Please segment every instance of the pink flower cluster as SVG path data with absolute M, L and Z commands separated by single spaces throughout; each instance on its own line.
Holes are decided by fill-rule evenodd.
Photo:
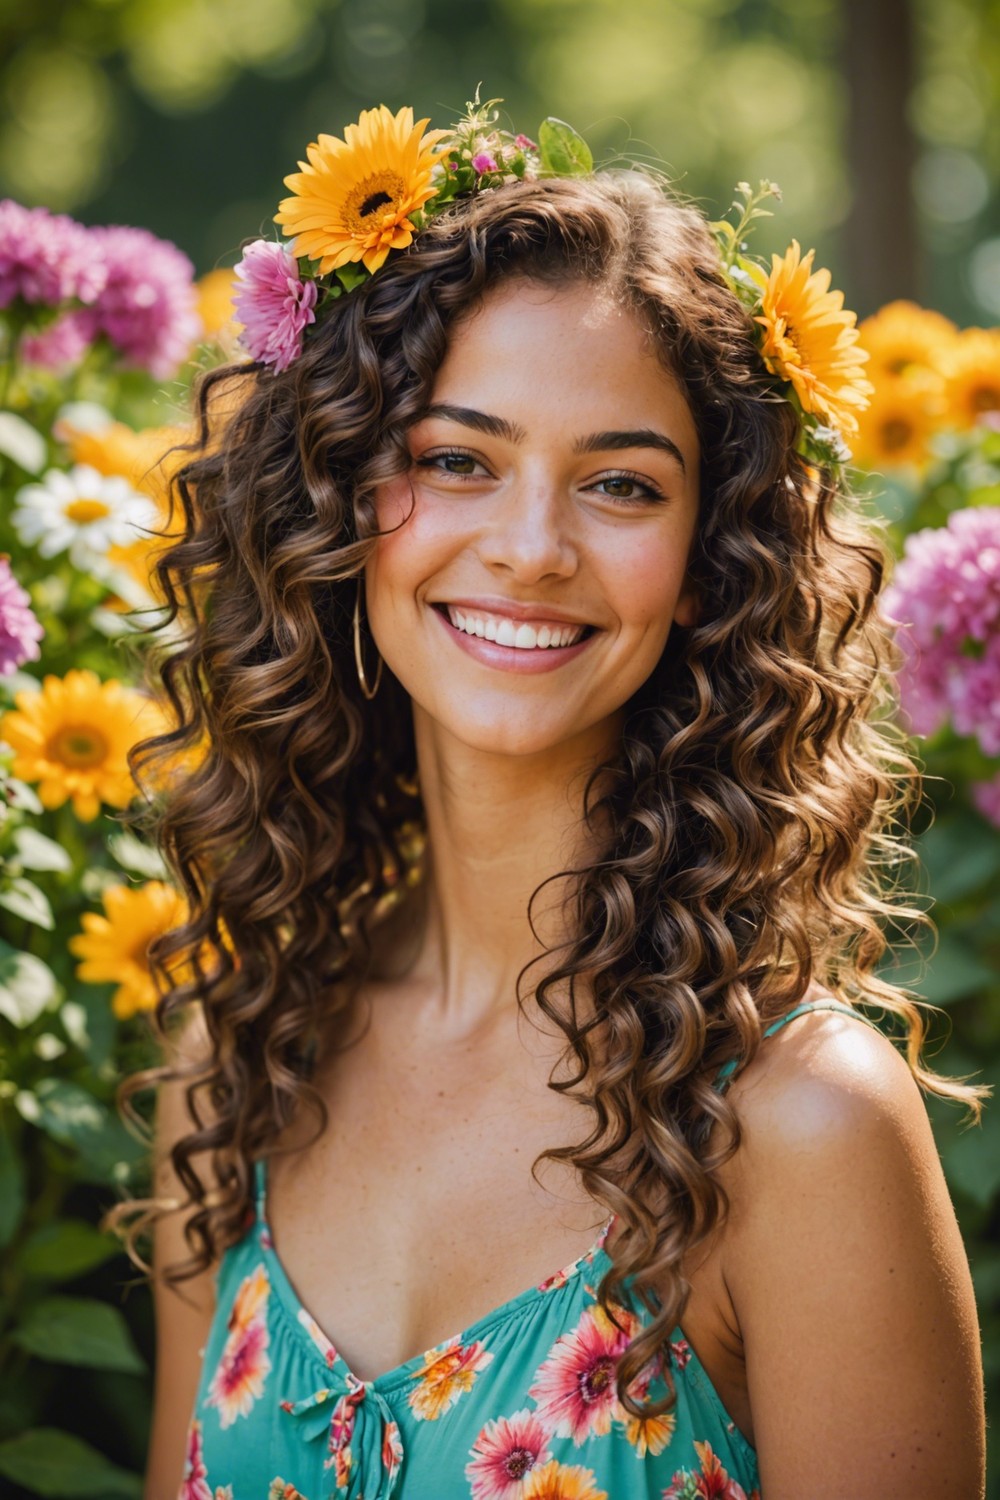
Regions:
M 39 643 L 45 633 L 31 609 L 29 596 L 13 576 L 6 556 L 0 556 L 0 676 L 8 676 L 26 661 L 40 659 Z
M 260 238 L 247 246 L 233 273 L 241 285 L 233 299 L 237 318 L 243 327 L 238 339 L 252 359 L 273 365 L 276 372 L 284 371 L 301 353 L 303 328 L 315 321 L 317 286 L 315 280 L 301 280 L 297 260 L 283 245 Z
M 64 216 L 51 215 L 44 209 L 27 209 L 9 199 L 0 203 L 0 309 L 19 298 L 30 307 L 63 308 L 62 317 L 45 328 L 28 332 L 20 348 L 25 359 L 52 369 L 76 363 L 97 337 L 106 336 L 126 366 L 144 369 L 159 380 L 173 375 L 202 331 L 192 262 L 175 246 L 144 229 L 118 225 L 87 228 Z
M 0 202 L 0 308 L 6 308 L 18 297 L 28 304 L 55 307 L 73 299 L 91 305 L 105 289 L 109 269 L 95 252 L 89 230 L 66 215 L 54 215 L 44 208 L 28 208 L 8 198 Z
M 958 734 L 975 736 L 986 755 L 1000 754 L 1000 508 L 985 506 L 954 511 L 946 527 L 925 529 L 908 537 L 893 580 L 883 597 L 882 611 L 887 621 L 900 627 L 896 636 L 906 656 L 900 679 L 900 703 L 915 734 L 932 734 L 949 718 Z

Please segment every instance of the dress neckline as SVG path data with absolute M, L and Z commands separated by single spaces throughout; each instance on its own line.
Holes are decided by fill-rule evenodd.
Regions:
M 326 1371 L 338 1365 L 348 1385 L 385 1392 L 418 1377 L 458 1346 L 473 1343 L 498 1324 L 506 1321 L 524 1307 L 572 1282 L 588 1266 L 599 1268 L 600 1277 L 611 1263 L 605 1245 L 618 1216 L 613 1214 L 606 1220 L 593 1244 L 576 1259 L 547 1277 L 494 1307 L 446 1339 L 366 1381 L 354 1373 L 331 1339 L 304 1305 L 274 1244 L 267 1213 L 267 1180 L 266 1161 L 259 1157 L 254 1165 L 256 1196 L 256 1235 L 271 1270 L 271 1280 L 285 1309 L 313 1355 Z

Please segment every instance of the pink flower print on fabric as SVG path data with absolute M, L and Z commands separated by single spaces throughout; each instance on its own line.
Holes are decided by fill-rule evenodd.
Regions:
M 338 1399 L 331 1418 L 328 1436 L 329 1458 L 324 1460 L 324 1468 L 334 1467 L 336 1481 L 338 1488 L 344 1489 L 348 1488 L 353 1458 L 350 1444 L 355 1430 L 357 1408 L 364 1398 L 365 1392 L 363 1385 L 346 1392 Z
M 305 1308 L 300 1307 L 297 1314 L 297 1320 L 304 1327 L 322 1355 L 328 1367 L 332 1368 L 338 1357 L 336 1349 L 319 1326 Z
M 466 1466 L 465 1475 L 470 1481 L 473 1500 L 519 1500 L 524 1491 L 524 1480 L 537 1467 L 546 1464 L 551 1456 L 548 1447 L 548 1433 L 536 1414 L 525 1409 L 510 1417 L 488 1421 L 475 1440 L 471 1450 L 474 1459 Z
M 234 1299 L 228 1322 L 229 1334 L 204 1403 L 218 1408 L 221 1428 L 229 1427 L 239 1416 L 246 1416 L 263 1393 L 265 1382 L 271 1366 L 267 1351 L 269 1340 L 266 1312 L 270 1286 L 265 1268 L 261 1264 L 243 1280 Z
M 691 1350 L 687 1341 L 682 1339 L 678 1341 L 670 1341 L 669 1346 L 671 1355 L 678 1370 L 683 1370 L 690 1360 Z
M 437 1420 L 455 1405 L 461 1396 L 471 1389 L 480 1371 L 492 1361 L 494 1355 L 485 1349 L 481 1340 L 465 1346 L 456 1340 L 440 1349 L 429 1351 L 415 1386 L 408 1399 L 410 1408 L 419 1420 Z
M 638 1325 L 638 1320 L 624 1309 L 618 1311 L 626 1331 L 618 1330 L 599 1304 L 585 1310 L 576 1328 L 560 1337 L 536 1375 L 528 1395 L 537 1402 L 539 1418 L 558 1436 L 570 1435 L 579 1447 L 590 1435 L 607 1435 L 619 1410 L 615 1384 L 615 1372 L 618 1361 Z
M 759 1491 L 755 1488 L 749 1495 L 735 1479 L 731 1479 L 709 1442 L 693 1441 L 701 1466 L 701 1471 L 681 1470 L 672 1475 L 672 1483 L 663 1493 L 663 1500 L 761 1500 Z
M 214 1500 L 207 1482 L 207 1472 L 203 1458 L 201 1422 L 194 1417 L 189 1424 L 187 1436 L 187 1446 L 183 1476 L 177 1500 Z
M 284 371 L 301 353 L 303 328 L 315 321 L 317 286 L 315 280 L 302 281 L 296 258 L 281 244 L 261 239 L 248 245 L 234 273 L 241 286 L 233 298 L 237 318 L 243 326 L 238 340 L 252 359 L 273 365 L 276 372 Z

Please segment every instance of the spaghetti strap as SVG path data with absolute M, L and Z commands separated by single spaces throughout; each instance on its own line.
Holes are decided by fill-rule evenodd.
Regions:
M 764 1038 L 771 1036 L 785 1024 L 805 1012 L 817 1010 L 838 1010 L 864 1022 L 877 1031 L 881 1030 L 875 1022 L 858 1010 L 843 1002 L 831 998 L 812 1002 L 803 1002 L 770 1024 L 763 1033 Z M 716 1075 L 715 1086 L 717 1089 L 722 1081 L 728 1081 L 736 1067 L 738 1059 L 733 1058 L 725 1063 Z
M 257 1221 L 261 1223 L 266 1223 L 266 1165 L 263 1157 L 255 1160 L 253 1169 L 255 1190 L 255 1209 Z

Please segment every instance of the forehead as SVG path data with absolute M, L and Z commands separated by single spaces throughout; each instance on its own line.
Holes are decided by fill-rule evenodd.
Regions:
M 433 389 L 434 401 L 451 401 L 519 421 L 531 432 L 531 412 L 539 424 L 549 419 L 569 424 L 588 428 L 666 424 L 691 461 L 697 458 L 697 433 L 687 399 L 677 378 L 667 368 L 642 317 L 598 285 L 582 281 L 555 287 L 514 277 L 493 288 L 454 325 Z

